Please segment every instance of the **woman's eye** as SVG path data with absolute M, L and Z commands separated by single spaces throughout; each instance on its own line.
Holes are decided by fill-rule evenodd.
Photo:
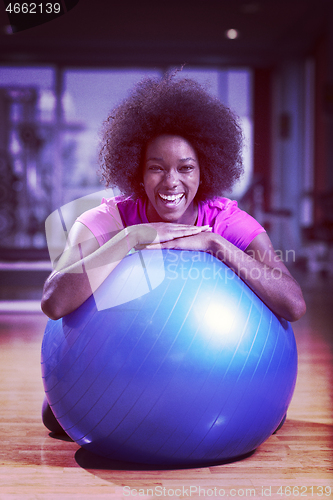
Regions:
M 182 172 L 188 172 L 192 171 L 194 167 L 190 165 L 184 165 L 186 166 L 182 166 L 179 170 Z
M 151 171 L 160 171 L 163 169 L 159 166 L 150 166 L 147 168 Z

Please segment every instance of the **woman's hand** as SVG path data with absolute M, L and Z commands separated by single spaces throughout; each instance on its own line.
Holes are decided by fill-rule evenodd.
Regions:
M 129 227 L 129 231 L 134 231 L 136 235 L 136 242 L 135 249 L 152 248 L 181 248 L 176 245 L 185 244 L 185 246 L 189 244 L 188 239 L 204 233 L 211 232 L 211 228 L 208 226 L 195 226 L 182 224 L 168 223 L 161 222 L 161 223 L 142 224 Z
M 203 226 L 201 231 L 195 234 L 190 234 L 189 236 L 185 236 L 181 237 L 158 243 L 154 243 L 146 245 L 140 245 L 135 248 L 138 249 L 166 249 L 185 250 L 200 251 L 211 252 L 211 248 L 212 236 L 211 228 Z

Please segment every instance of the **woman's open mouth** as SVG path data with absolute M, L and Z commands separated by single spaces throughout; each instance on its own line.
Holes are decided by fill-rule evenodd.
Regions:
M 178 206 L 181 201 L 185 196 L 185 193 L 180 193 L 171 195 L 161 194 L 163 193 L 158 193 L 158 195 L 160 199 L 166 205 L 171 207 L 172 206 Z

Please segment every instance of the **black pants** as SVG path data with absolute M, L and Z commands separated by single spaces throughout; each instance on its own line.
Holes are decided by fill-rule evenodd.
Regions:
M 46 397 L 45 397 L 43 402 L 42 409 L 42 420 L 45 427 L 55 434 L 66 434 L 62 427 L 61 426 L 56 419 L 47 401 Z

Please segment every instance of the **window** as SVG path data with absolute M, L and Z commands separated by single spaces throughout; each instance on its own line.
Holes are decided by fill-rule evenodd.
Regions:
M 0 195 L 0 227 L 1 245 L 9 247 L 46 247 L 44 225 L 46 217 L 54 210 L 64 204 L 103 189 L 97 174 L 97 161 L 99 134 L 102 123 L 113 108 L 128 96 L 135 83 L 147 76 L 162 76 L 163 70 L 127 69 L 93 70 L 83 69 L 67 69 L 62 71 L 52 67 L 2 67 L 0 79 L 0 167 L 3 183 Z M 186 67 L 177 77 L 188 76 L 207 86 L 207 90 L 233 109 L 240 118 L 246 140 L 243 154 L 245 169 L 245 176 L 228 197 L 240 198 L 251 180 L 252 168 L 252 119 L 251 96 L 251 72 L 247 69 L 223 69 Z

